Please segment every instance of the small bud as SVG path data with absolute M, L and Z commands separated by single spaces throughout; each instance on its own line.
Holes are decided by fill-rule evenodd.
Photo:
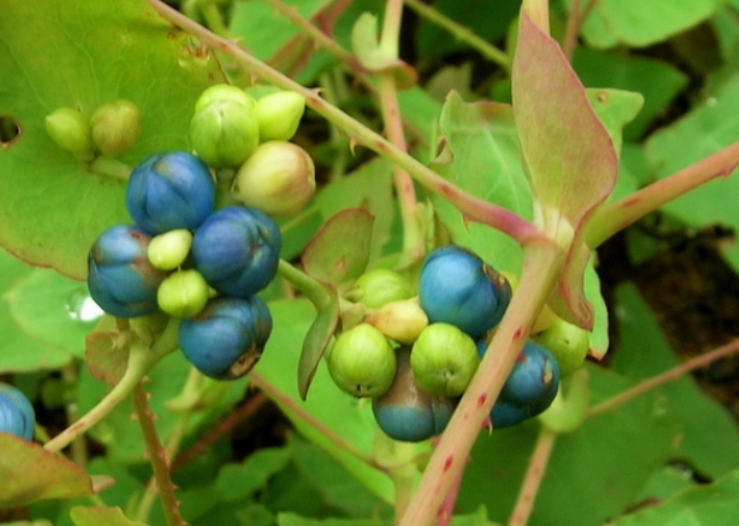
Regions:
M 116 157 L 128 151 L 140 137 L 142 125 L 142 117 L 139 108 L 131 101 L 124 99 L 120 99 L 104 105 L 96 110 L 91 119 L 92 139 L 96 149 L 105 155 Z
M 398 300 L 386 304 L 373 314 L 369 316 L 367 321 L 379 330 L 386 336 L 402 344 L 410 345 L 414 343 L 423 329 L 428 325 L 428 318 L 420 306 L 417 298 Z
M 209 286 L 201 274 L 195 269 L 174 272 L 162 281 L 159 287 L 157 295 L 157 301 L 160 309 L 169 315 L 181 318 L 190 318 L 199 314 L 205 306 L 209 298 Z
M 193 237 L 190 231 L 183 229 L 175 229 L 160 234 L 152 238 L 148 246 L 147 255 L 150 262 L 155 268 L 162 270 L 173 270 L 181 266 L 187 257 L 191 248 Z
M 345 295 L 346 299 L 355 302 L 360 302 L 370 309 L 378 309 L 390 302 L 412 298 L 416 293 L 410 282 L 402 275 L 389 269 L 375 269 L 364 274 L 357 279 L 352 287 Z
M 205 163 L 214 168 L 239 166 L 255 151 L 259 143 L 259 126 L 256 115 L 256 103 L 252 97 L 237 87 L 221 84 L 206 89 L 196 103 L 195 112 L 190 124 L 190 139 L 192 148 Z
M 259 125 L 260 142 L 275 140 L 289 141 L 295 134 L 305 109 L 305 98 L 296 92 L 288 91 L 280 91 L 265 96 L 259 99 L 256 106 L 256 114 Z
M 313 160 L 307 152 L 298 146 L 284 141 L 270 141 L 259 146 L 253 154 L 240 168 L 236 177 L 236 190 L 245 205 L 257 208 L 270 215 L 278 216 L 293 215 L 300 211 L 313 196 L 316 184 Z
M 363 323 L 338 335 L 327 356 L 328 371 L 338 387 L 344 391 L 356 397 L 373 397 L 383 395 L 392 385 L 397 366 L 395 352 L 383 334 L 369 324 Z
M 410 360 L 416 383 L 423 389 L 433 394 L 446 397 L 458 397 L 464 392 L 476 371 L 480 360 L 475 343 L 472 338 L 453 325 L 445 323 L 435 323 L 427 326 L 421 333 L 413 345 Z
M 57 109 L 46 117 L 45 124 L 47 132 L 53 141 L 60 147 L 65 150 L 73 153 L 81 160 L 88 161 L 93 159 L 94 155 L 90 125 L 88 121 L 80 112 L 75 109 L 67 107 L 62 107 Z

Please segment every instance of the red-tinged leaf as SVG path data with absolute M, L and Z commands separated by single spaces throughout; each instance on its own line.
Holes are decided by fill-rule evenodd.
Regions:
M 85 362 L 93 376 L 111 386 L 116 385 L 125 372 L 128 362 L 129 351 L 123 340 L 124 336 L 117 330 L 99 331 L 90 333 L 86 339 Z
M 298 367 L 298 391 L 302 399 L 306 399 L 310 385 L 321 362 L 323 356 L 338 326 L 339 320 L 339 305 L 338 296 L 333 292 L 330 302 L 319 310 L 304 339 Z
M 101 525 L 110 526 L 147 526 L 145 523 L 129 520 L 119 507 L 91 507 L 75 506 L 70 511 L 70 517 L 76 526 L 97 526 Z
M 337 285 L 356 278 L 364 272 L 368 263 L 371 244 L 371 238 L 374 216 L 363 208 L 354 208 L 341 211 L 328 220 L 307 245 L 302 256 L 302 263 L 306 273 L 322 282 Z
M 9 507 L 20 507 L 40 500 L 73 498 L 86 496 L 93 493 L 93 486 L 90 476 L 76 464 L 57 454 L 48 451 L 39 445 L 6 433 L 0 432 L 0 498 L 0 508 Z

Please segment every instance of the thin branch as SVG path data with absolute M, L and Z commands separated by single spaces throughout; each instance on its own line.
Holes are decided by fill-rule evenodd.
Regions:
M 515 507 L 509 520 L 508 526 L 525 526 L 528 522 L 537 494 L 546 471 L 547 466 L 555 443 L 558 435 L 544 426 L 541 426 L 535 447 L 532 453 L 522 486 L 521 486 Z

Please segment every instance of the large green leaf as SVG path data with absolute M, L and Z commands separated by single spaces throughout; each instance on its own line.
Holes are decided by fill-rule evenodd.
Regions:
M 132 166 L 154 152 L 188 149 L 187 128 L 195 100 L 205 87 L 223 79 L 218 63 L 187 34 L 158 19 L 145 0 L 126 1 L 40 0 L 36 2 L 6 2 L 0 20 L 0 74 L 4 80 L 0 92 L 0 113 L 16 122 L 20 133 L 13 142 L 0 148 L 0 243 L 25 260 L 41 266 L 51 266 L 63 273 L 78 278 L 86 276 L 86 255 L 95 238 L 108 226 L 129 221 L 123 203 L 124 180 L 98 173 L 54 144 L 45 132 L 45 116 L 57 108 L 65 106 L 77 108 L 88 118 L 101 105 L 119 98 L 129 99 L 139 106 L 143 115 L 143 131 L 138 143 L 120 159 Z
M 739 121 L 732 116 L 739 114 L 739 75 L 734 75 L 714 91 L 708 94 L 700 104 L 683 118 L 652 135 L 646 144 L 646 153 L 653 176 L 665 177 L 725 147 L 739 139 Z M 664 209 L 689 224 L 698 227 L 718 223 L 728 225 L 739 225 L 739 209 L 736 205 L 736 197 L 739 193 L 739 178 L 735 175 L 712 181 L 665 205 Z M 739 243 L 727 248 L 725 253 L 735 269 L 739 269 Z
M 644 47 L 662 41 L 707 19 L 723 4 L 726 0 L 651 0 L 647 2 L 640 0 L 599 0 L 594 6 L 582 29 L 584 37 L 591 46 L 598 48 L 610 48 L 622 44 L 634 47 Z M 565 4 L 572 5 L 574 0 L 567 0 Z
M 611 523 L 614 526 L 733 526 L 739 513 L 739 471 L 735 471 L 712 484 L 689 489 L 684 491 L 661 505 L 648 506 L 638 512 Z
M 123 513 L 121 509 L 116 507 L 89 507 L 77 506 L 71 509 L 70 515 L 76 526 L 96 526 L 103 524 L 106 526 L 148 526 L 142 522 L 129 520 Z

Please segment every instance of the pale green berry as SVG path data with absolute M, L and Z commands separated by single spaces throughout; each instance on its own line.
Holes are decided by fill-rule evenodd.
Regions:
M 97 108 L 90 121 L 93 144 L 102 154 L 113 157 L 123 154 L 133 146 L 140 136 L 142 125 L 142 115 L 136 104 L 129 100 L 120 99 Z
M 169 315 L 180 318 L 190 318 L 195 316 L 203 310 L 209 298 L 209 285 L 200 273 L 195 269 L 174 272 L 162 281 L 157 292 L 157 301 L 160 309 Z
M 421 388 L 439 396 L 452 397 L 460 396 L 464 392 L 475 373 L 480 361 L 474 340 L 455 326 L 445 323 L 434 323 L 429 325 L 422 331 L 413 345 L 411 353 L 411 366 L 416 382 Z
M 80 111 L 67 107 L 56 108 L 51 114 L 46 116 L 45 125 L 48 134 L 53 141 L 61 148 L 74 154 L 82 160 L 88 161 L 94 158 L 94 152 L 90 124 Z
M 344 296 L 352 302 L 360 302 L 370 309 L 378 309 L 390 302 L 414 297 L 416 292 L 410 282 L 402 275 L 392 270 L 380 268 L 367 272 L 358 278 L 352 287 Z
M 568 376 L 581 367 L 589 351 L 589 332 L 560 318 L 556 317 L 550 326 L 540 333 L 533 335 L 532 339 L 544 347 L 546 347 L 557 360 L 561 376 Z
M 366 323 L 362 323 L 338 335 L 327 356 L 328 371 L 338 387 L 344 391 L 356 397 L 374 397 L 382 395 L 391 387 L 396 371 L 397 363 L 394 349 L 382 333 L 377 329 Z
M 259 124 L 260 142 L 275 140 L 289 141 L 295 134 L 305 110 L 305 98 L 296 92 L 288 91 L 279 91 L 262 97 L 257 101 L 256 112 Z
M 239 88 L 230 85 L 220 84 L 206 89 L 196 103 L 195 112 L 190 124 L 190 139 L 193 150 L 209 166 L 216 168 L 240 166 L 255 151 L 259 143 L 259 127 L 256 115 L 256 103 L 252 97 Z
M 188 256 L 192 243 L 193 237 L 191 231 L 184 229 L 175 229 L 160 234 L 153 237 L 148 245 L 147 256 L 151 264 L 156 268 L 162 270 L 173 270 L 181 266 Z
M 236 176 L 235 189 L 245 205 L 253 207 L 273 216 L 283 216 L 296 214 L 304 207 L 314 194 L 316 185 L 314 164 L 309 154 L 299 146 L 285 141 L 270 141 L 260 145 L 253 154 L 240 168 Z
M 409 299 L 392 301 L 383 306 L 373 314 L 368 317 L 367 321 L 382 332 L 385 336 L 403 344 L 410 345 L 414 343 L 420 334 L 428 325 L 428 319 L 425 313 L 421 308 L 417 297 Z

